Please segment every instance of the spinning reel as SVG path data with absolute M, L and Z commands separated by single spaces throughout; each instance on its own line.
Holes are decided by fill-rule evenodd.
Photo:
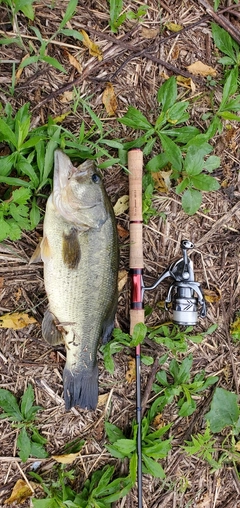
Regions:
M 194 244 L 187 240 L 182 240 L 181 244 L 182 254 L 182 258 L 171 264 L 168 269 L 167 268 L 153 286 L 149 287 L 142 286 L 143 291 L 155 289 L 162 281 L 169 277 L 170 277 L 175 281 L 170 285 L 165 302 L 165 309 L 168 310 L 171 302 L 172 304 L 173 322 L 180 325 L 193 325 L 197 324 L 198 312 L 201 318 L 206 316 L 206 304 L 200 284 L 194 280 L 193 264 L 187 254 L 187 250 L 193 248 Z

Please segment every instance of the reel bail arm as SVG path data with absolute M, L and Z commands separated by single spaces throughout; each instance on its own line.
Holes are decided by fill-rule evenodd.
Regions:
M 182 258 L 171 264 L 168 269 L 166 269 L 156 282 L 155 284 L 149 287 L 144 286 L 144 282 L 142 288 L 143 292 L 147 290 L 153 290 L 164 280 L 170 276 L 174 281 L 169 288 L 165 303 L 166 311 L 172 302 L 173 322 L 180 325 L 195 325 L 197 322 L 199 312 L 200 317 L 206 317 L 206 304 L 200 283 L 196 282 L 194 278 L 193 264 L 187 254 L 187 250 L 193 248 L 194 244 L 188 240 L 182 240 L 181 244 L 182 254 Z M 198 312 L 198 306 L 201 305 L 200 311 Z M 195 292 L 197 296 L 194 296 Z

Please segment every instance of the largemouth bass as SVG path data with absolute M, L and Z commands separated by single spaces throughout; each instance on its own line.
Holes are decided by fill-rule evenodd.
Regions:
M 44 280 L 49 306 L 44 316 L 42 327 L 43 337 L 52 345 L 64 343 L 66 347 L 66 362 L 63 374 L 64 396 L 66 409 L 76 406 L 87 409 L 95 409 L 98 401 L 98 370 L 96 357 L 98 344 L 101 338 L 104 343 L 110 339 L 117 305 L 118 245 L 114 212 L 94 162 L 87 160 L 77 168 L 73 166 L 68 156 L 59 150 L 55 150 L 53 191 L 48 199 L 44 221 L 43 238 L 41 245 L 41 256 L 44 263 Z

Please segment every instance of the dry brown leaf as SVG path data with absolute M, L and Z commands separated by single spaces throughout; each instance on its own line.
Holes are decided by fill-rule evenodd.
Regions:
M 126 283 L 128 279 L 128 273 L 127 271 L 123 269 L 118 272 L 118 291 L 120 292 L 122 290 Z
M 191 78 L 187 78 L 183 76 L 178 75 L 177 78 L 177 83 L 182 86 L 186 88 L 191 89 L 193 93 L 195 92 L 196 88 L 196 87 L 192 79 Z
M 101 407 L 106 405 L 107 402 L 109 397 L 109 393 L 104 393 L 106 394 L 102 394 L 98 396 L 98 402 L 97 407 Z
M 171 183 L 170 176 L 172 172 L 172 170 L 168 171 L 160 171 L 156 173 L 152 173 L 152 177 L 154 181 L 155 187 L 158 191 L 158 192 L 167 193 L 168 193 L 171 188 Z
M 17 312 L 12 314 L 8 313 L 1 316 L 0 317 L 0 328 L 5 328 L 17 330 L 21 329 L 29 325 L 30 324 L 37 323 L 36 319 L 30 316 L 26 313 L 19 313 Z
M 64 53 L 65 53 L 71 65 L 81 74 L 82 72 L 82 66 L 78 60 L 70 53 L 65 49 Z
M 196 507 L 199 508 L 210 508 L 211 504 L 211 499 L 208 493 L 207 493 L 200 499 L 201 500 L 197 502 Z
M 172 59 L 177 59 L 179 55 L 180 49 L 178 45 L 176 43 L 172 50 L 171 55 Z
M 158 430 L 158 429 L 162 428 L 165 424 L 161 413 L 160 413 L 156 415 L 153 421 L 153 424 L 154 428 Z
M 113 208 L 114 208 L 115 216 L 117 216 L 125 212 L 129 207 L 129 196 L 127 195 L 123 195 L 123 196 L 119 198 Z
M 61 104 L 62 103 L 67 103 L 67 104 L 71 102 L 72 101 L 74 96 L 74 92 L 72 91 L 65 91 L 60 97 Z
M 131 358 L 128 363 L 128 369 L 125 376 L 128 383 L 131 383 L 136 380 L 136 365 L 135 358 Z
M 79 452 L 74 453 L 59 455 L 53 455 L 52 458 L 57 462 L 63 464 L 70 464 L 79 456 Z
M 197 61 L 192 64 L 186 67 L 188 70 L 190 72 L 195 75 L 207 76 L 209 75 L 214 77 L 217 73 L 215 69 L 205 64 L 200 61 Z
M 15 83 L 17 84 L 20 79 L 22 73 L 24 69 L 23 67 L 19 67 L 15 74 Z M 22 59 L 20 64 L 22 64 L 29 56 L 30 58 L 30 54 L 28 52 Z
M 97 57 L 99 61 L 103 61 L 101 60 L 103 59 L 102 52 L 98 46 L 92 41 L 91 40 L 86 32 L 83 29 L 79 31 L 82 34 L 83 38 L 83 43 L 89 50 L 91 56 L 93 56 Z
M 33 495 L 33 491 L 25 481 L 21 479 L 19 479 L 14 486 L 10 497 L 4 501 L 4 504 L 11 504 L 15 502 L 18 504 L 20 504 Z
M 214 303 L 218 302 L 221 298 L 221 293 L 220 289 L 216 288 L 215 290 L 204 289 L 204 295 L 206 302 L 210 303 Z
M 146 39 L 148 39 L 157 38 L 155 37 L 159 34 L 159 30 L 158 28 L 154 29 L 150 29 L 145 27 L 142 27 L 141 32 L 142 37 Z
M 129 231 L 125 229 L 125 228 L 118 224 L 117 226 L 117 230 L 120 238 L 127 238 L 129 235 Z
M 183 26 L 182 25 L 170 22 L 169 23 L 165 23 L 165 25 L 164 26 L 169 30 L 173 32 L 177 32 L 181 30 L 182 30 Z
M 113 86 L 110 82 L 107 84 L 102 96 L 102 101 L 104 105 L 109 116 L 114 116 L 116 112 L 118 105 Z
M 4 278 L 2 277 L 0 277 L 0 289 L 2 289 L 4 285 Z

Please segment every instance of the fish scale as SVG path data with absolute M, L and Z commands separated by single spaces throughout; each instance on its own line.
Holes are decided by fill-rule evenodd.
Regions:
M 44 235 L 42 245 L 42 258 L 44 262 L 44 281 L 49 303 L 49 307 L 43 322 L 43 334 L 46 340 L 53 344 L 64 342 L 66 347 L 66 363 L 63 375 L 65 404 L 67 409 L 75 405 L 89 409 L 96 409 L 98 394 L 98 372 L 96 360 L 97 347 L 101 338 L 106 341 L 110 338 L 116 310 L 117 298 L 118 249 L 115 219 L 111 204 L 101 181 L 92 184 L 91 180 L 96 174 L 95 163 L 87 161 L 77 169 L 70 165 L 66 155 L 57 149 L 55 156 L 54 186 L 52 195 L 48 198 L 44 223 Z M 60 174 L 64 164 L 68 168 L 65 180 Z M 80 197 L 77 210 L 75 201 L 76 195 Z M 74 191 L 71 201 L 71 189 L 65 188 L 72 185 Z M 83 186 L 87 187 L 86 198 L 82 190 Z M 73 203 L 73 212 L 71 217 L 71 203 Z M 63 199 L 60 195 L 63 187 Z M 64 200 L 68 200 L 66 208 Z M 62 177 L 63 183 L 58 184 Z M 90 198 L 92 192 L 92 205 Z

